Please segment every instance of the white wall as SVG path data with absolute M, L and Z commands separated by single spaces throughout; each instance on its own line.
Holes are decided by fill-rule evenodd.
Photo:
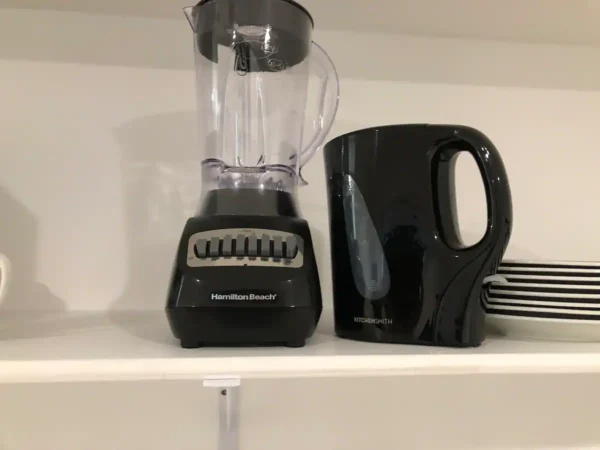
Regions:
M 14 260 L 16 281 L 4 309 L 162 309 L 172 259 L 182 225 L 194 208 L 198 193 L 191 39 L 185 20 L 167 20 L 43 11 L 0 10 L 0 249 Z M 600 103 L 600 49 L 409 37 L 321 31 L 316 38 L 331 53 L 342 77 L 342 100 L 333 135 L 370 125 L 411 122 L 436 122 L 466 124 L 482 129 L 495 143 L 505 159 L 513 193 L 515 225 L 509 257 L 600 260 L 600 214 L 599 203 L 600 185 L 595 178 L 600 159 L 596 146 Z M 328 305 L 330 294 L 327 218 L 322 158 L 319 154 L 304 170 L 309 186 L 300 191 L 301 206 L 315 233 L 323 287 Z M 464 191 L 477 182 L 474 171 L 464 172 L 459 184 L 462 223 L 469 234 L 481 229 L 485 220 L 479 193 Z

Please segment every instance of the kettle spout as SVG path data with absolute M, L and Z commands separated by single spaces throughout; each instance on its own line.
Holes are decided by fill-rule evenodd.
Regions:
M 194 11 L 194 7 L 192 6 L 188 6 L 183 9 L 183 11 L 194 33 L 196 32 L 196 26 L 193 13 Z

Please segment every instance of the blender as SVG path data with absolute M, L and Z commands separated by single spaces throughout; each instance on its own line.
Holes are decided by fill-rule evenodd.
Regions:
M 322 144 L 333 122 L 338 107 L 339 83 L 335 67 L 324 50 L 312 41 L 313 19 L 305 8 L 291 0 L 205 0 L 184 10 L 194 33 L 199 138 L 202 155 L 201 173 L 202 193 L 196 215 L 187 221 L 179 244 L 169 289 L 166 311 L 172 331 L 184 348 L 221 345 L 281 345 L 300 348 L 316 329 L 322 309 L 319 279 L 309 224 L 301 217 L 296 198 L 297 186 L 305 184 L 300 170 Z

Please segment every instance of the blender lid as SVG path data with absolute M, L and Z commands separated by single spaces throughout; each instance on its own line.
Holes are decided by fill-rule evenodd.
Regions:
M 296 7 L 307 15 L 311 22 L 314 28 L 314 20 L 311 14 L 310 13 L 304 6 L 297 2 L 293 0 L 279 0 L 290 4 Z M 197 7 L 210 3 L 214 2 L 219 0 L 200 0 L 198 4 L 196 5 Z
M 312 41 L 311 37 L 313 26 L 312 18 L 306 10 L 293 0 L 203 0 L 185 13 L 196 35 L 197 52 L 214 63 L 219 63 L 219 46 L 228 48 L 235 52 L 235 71 L 239 74 L 266 72 L 280 72 L 303 62 L 309 57 Z

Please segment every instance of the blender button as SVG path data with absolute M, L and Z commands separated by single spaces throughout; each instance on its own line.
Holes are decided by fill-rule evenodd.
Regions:
M 248 239 L 248 256 L 252 257 L 256 257 L 258 254 L 258 241 L 256 236 L 249 236 Z
M 210 257 L 214 258 L 219 256 L 219 250 L 220 240 L 218 237 L 214 237 L 210 239 L 209 249 L 209 253 Z
M 236 256 L 245 256 L 246 254 L 246 239 L 244 235 L 241 234 L 237 236 L 236 241 L 236 248 L 235 252 Z
M 196 242 L 194 249 L 195 249 L 195 253 L 198 258 L 206 258 L 207 256 L 207 245 L 208 241 L 205 239 L 198 239 Z
M 286 240 L 286 258 L 288 259 L 292 259 L 296 257 L 298 247 L 297 240 L 295 236 L 289 236 Z
M 265 234 L 261 237 L 261 248 L 260 253 L 261 257 L 265 257 L 267 258 L 271 256 L 271 243 L 269 235 Z
M 222 255 L 226 257 L 228 257 L 232 256 L 233 252 L 233 237 L 230 235 L 226 235 L 223 239 L 222 251 Z
M 274 242 L 273 257 L 276 258 L 282 258 L 283 256 L 283 240 L 282 236 L 275 236 L 274 238 Z

